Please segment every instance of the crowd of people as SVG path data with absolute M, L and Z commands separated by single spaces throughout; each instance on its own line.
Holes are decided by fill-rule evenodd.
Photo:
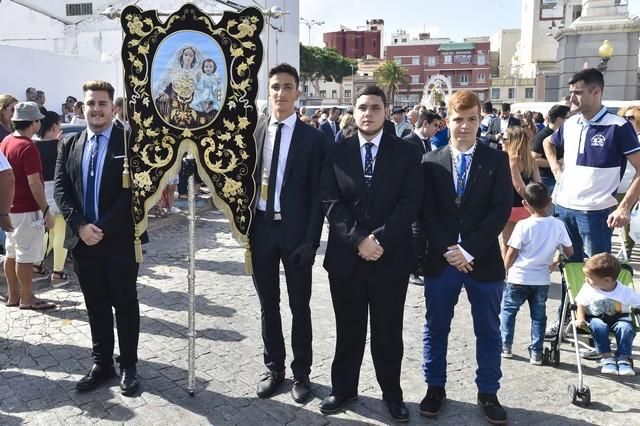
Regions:
M 436 107 L 389 108 L 384 90 L 372 84 L 358 94 L 351 112 L 334 108 L 308 116 L 304 107 L 296 110 L 300 79 L 296 68 L 281 63 L 270 70 L 268 84 L 271 113 L 260 117 L 255 129 L 256 155 L 254 215 L 249 234 L 254 284 L 260 306 L 265 371 L 255 389 L 259 398 L 270 398 L 284 383 L 286 352 L 280 312 L 280 263 L 284 268 L 292 320 L 292 400 L 302 404 L 310 398 L 313 345 L 310 304 L 312 271 L 324 221 L 329 223 L 329 237 L 324 258 L 336 321 L 336 348 L 331 370 L 331 394 L 320 403 L 320 412 L 334 414 L 358 396 L 358 384 L 369 322 L 374 369 L 391 417 L 398 422 L 410 419 L 400 381 L 403 352 L 403 312 L 409 283 L 424 285 L 423 375 L 427 388 L 419 410 L 426 417 L 438 416 L 446 399 L 447 346 L 456 304 L 463 286 L 471 306 L 476 345 L 477 402 L 489 423 L 505 424 L 508 416 L 497 397 L 502 374 L 501 358 L 512 358 L 517 311 L 527 301 L 531 314 L 530 364 L 541 365 L 544 336 L 558 333 L 558 320 L 547 329 L 546 305 L 551 271 L 559 252 L 571 260 L 583 262 L 586 282 L 577 298 L 577 326 L 590 329 L 605 374 L 633 375 L 631 344 L 635 336 L 629 309 L 640 304 L 640 295 L 616 282 L 621 263 L 611 253 L 612 228 L 628 225 L 630 212 L 640 195 L 640 106 L 626 108 L 613 115 L 602 104 L 604 78 L 597 69 L 583 69 L 571 78 L 567 103 L 554 106 L 545 116 L 536 112 L 511 113 L 508 103 L 498 111 L 471 91 L 461 90 Z M 123 134 L 128 126 L 112 85 L 101 80 L 84 83 L 82 112 L 73 112 L 78 102 L 69 96 L 62 115 L 47 110 L 29 98 L 21 102 L 9 95 L 0 95 L 0 130 L 5 131 L 0 146 L 0 226 L 7 234 L 4 267 L 8 285 L 7 306 L 40 311 L 56 306 L 34 296 L 31 282 L 50 246 L 54 252 L 53 285 L 69 281 L 63 267 L 67 249 L 72 253 L 73 267 L 84 296 L 91 329 L 94 366 L 76 385 L 78 391 L 89 391 L 116 375 L 113 363 L 114 340 L 112 306 L 115 310 L 120 348 L 120 385 L 124 395 L 135 395 L 139 385 L 136 369 L 140 318 L 136 288 L 138 268 L 134 254 L 132 217 L 120 213 L 131 208 L 131 191 L 121 184 L 124 154 Z M 83 119 L 87 129 L 68 139 L 60 140 L 60 123 Z M 630 257 L 634 242 L 626 231 L 624 259 Z M 608 331 L 616 334 L 616 352 L 609 345 Z

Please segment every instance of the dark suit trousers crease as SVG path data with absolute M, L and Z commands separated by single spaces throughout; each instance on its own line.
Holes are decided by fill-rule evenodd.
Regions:
M 311 270 L 307 271 L 291 263 L 288 259 L 290 253 L 283 247 L 284 231 L 282 221 L 269 221 L 260 216 L 255 216 L 250 235 L 254 284 L 260 302 L 262 334 L 264 349 L 263 356 L 266 367 L 272 371 L 284 371 L 286 352 L 280 310 L 280 261 L 284 266 L 289 304 L 292 314 L 292 329 L 291 344 L 293 352 L 291 367 L 294 376 L 302 376 L 309 375 L 312 362 L 312 331 L 310 307 L 311 289 Z
M 331 370 L 332 394 L 347 397 L 357 395 L 360 370 L 366 342 L 367 326 L 367 315 L 370 310 L 371 338 L 371 352 L 377 379 L 382 390 L 384 401 L 403 401 L 403 396 L 400 381 L 401 366 L 403 355 L 403 342 L 402 335 L 404 306 L 408 283 L 408 276 L 391 281 L 382 281 L 377 278 L 372 264 L 368 264 L 363 260 L 358 260 L 359 264 L 350 276 L 343 280 L 329 276 L 331 294 L 336 320 L 337 335 L 336 350 Z
M 73 250 L 73 263 L 86 304 L 92 338 L 94 363 L 104 367 L 112 365 L 114 348 L 113 319 L 112 306 L 115 312 L 120 353 L 118 360 L 122 368 L 135 366 L 137 362 L 137 350 L 139 337 L 140 319 L 136 285 L 139 265 L 135 262 L 134 247 L 112 247 L 101 245 L 87 246 L 81 240 Z

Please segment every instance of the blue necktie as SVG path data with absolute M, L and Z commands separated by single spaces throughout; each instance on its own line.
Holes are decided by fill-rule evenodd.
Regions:
M 373 172 L 373 160 L 372 149 L 374 144 L 370 142 L 364 144 L 365 150 L 366 150 L 365 159 L 364 175 L 367 188 L 369 190 L 371 189 L 371 185 Z
M 466 180 L 467 170 L 468 158 L 470 154 L 461 153 L 459 157 L 459 161 L 457 167 L 456 174 L 457 172 L 457 197 L 460 201 L 464 194 L 466 186 Z
M 90 147 L 90 151 L 89 170 L 87 174 L 87 185 L 85 189 L 84 204 L 84 216 L 88 223 L 94 223 L 97 221 L 96 212 L 96 196 L 95 185 L 97 174 L 97 170 L 98 150 L 100 135 L 95 135 Z

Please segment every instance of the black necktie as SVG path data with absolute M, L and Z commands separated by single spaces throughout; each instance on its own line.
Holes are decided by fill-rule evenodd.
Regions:
M 425 153 L 429 152 L 428 145 L 429 147 L 429 139 L 422 139 L 423 149 L 423 153 Z
M 278 169 L 279 155 L 281 140 L 281 130 L 284 124 L 285 123 L 277 123 L 278 128 L 277 129 L 274 142 L 274 146 L 272 154 L 271 164 L 269 172 L 268 187 L 266 211 L 265 216 L 267 220 L 274 220 L 274 207 L 276 184 Z

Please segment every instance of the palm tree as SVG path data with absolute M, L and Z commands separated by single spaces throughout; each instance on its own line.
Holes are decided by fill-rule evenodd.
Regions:
M 408 72 L 407 68 L 401 66 L 394 61 L 388 61 L 378 67 L 374 72 L 374 76 L 379 85 L 386 90 L 390 104 L 393 105 L 396 92 L 400 86 L 405 84 L 408 78 Z

